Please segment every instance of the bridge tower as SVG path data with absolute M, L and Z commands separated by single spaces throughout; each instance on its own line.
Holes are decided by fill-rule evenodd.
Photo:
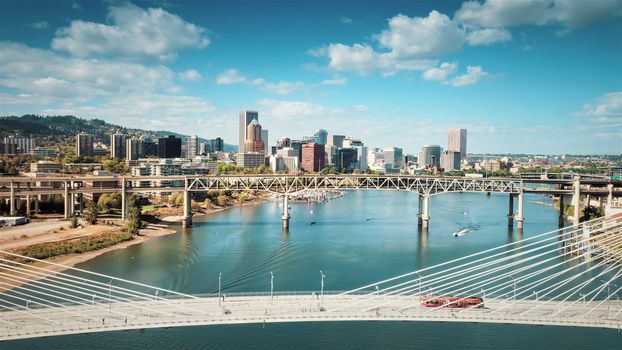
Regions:
M 429 213 L 429 203 L 430 195 L 426 193 L 422 196 L 422 200 L 423 208 L 421 216 L 422 228 L 426 230 L 429 226 L 429 222 L 430 218 Z

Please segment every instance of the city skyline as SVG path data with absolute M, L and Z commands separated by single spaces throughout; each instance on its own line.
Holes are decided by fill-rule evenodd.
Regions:
M 238 112 L 246 109 L 260 111 L 263 126 L 275 139 L 285 136 L 295 139 L 320 129 L 363 139 L 370 146 L 399 147 L 412 154 L 428 143 L 446 147 L 447 128 L 469 129 L 469 153 L 529 153 L 618 154 L 622 149 L 622 45 L 617 39 L 622 28 L 620 1 L 602 1 L 594 8 L 587 2 L 550 1 L 533 2 L 531 7 L 518 5 L 508 13 L 508 2 L 462 2 L 362 3 L 355 7 L 344 3 L 250 3 L 246 6 L 216 2 L 205 3 L 182 2 L 162 7 L 157 2 L 139 1 L 124 3 L 94 2 L 38 2 L 36 11 L 22 2 L 2 2 L 0 41 L 0 114 L 65 114 L 102 119 L 125 126 L 167 130 L 209 138 L 221 137 L 233 144 L 238 132 Z M 245 25 L 240 27 L 229 20 L 235 14 Z M 277 6 L 279 21 L 270 21 Z M 138 29 L 137 22 L 145 23 L 148 29 Z

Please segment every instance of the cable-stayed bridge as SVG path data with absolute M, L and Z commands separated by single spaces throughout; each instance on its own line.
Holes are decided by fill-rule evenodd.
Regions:
M 324 291 L 324 274 L 318 274 L 318 289 L 314 291 L 296 292 L 270 290 L 256 293 L 229 293 L 219 289 L 218 294 L 190 295 L 120 278 L 30 258 L 0 250 L 0 340 L 6 340 L 85 333 L 149 328 L 246 323 L 340 321 L 431 321 L 522 324 L 622 329 L 622 303 L 619 299 L 622 287 L 622 216 L 590 220 L 577 226 L 547 232 L 373 283 L 348 291 Z

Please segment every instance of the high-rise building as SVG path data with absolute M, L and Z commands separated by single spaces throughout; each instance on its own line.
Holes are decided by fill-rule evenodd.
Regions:
M 440 163 L 441 147 L 437 145 L 423 145 L 419 158 L 419 165 L 423 167 L 433 167 L 440 168 Z
M 318 172 L 324 167 L 325 155 L 324 145 L 322 145 L 315 143 L 308 143 L 302 145 L 302 157 L 301 168 L 306 171 L 311 172 Z
M 326 145 L 327 143 L 327 138 L 328 134 L 326 130 L 322 129 L 319 129 L 313 136 L 314 139 L 316 143 L 323 145 Z
M 177 158 L 181 156 L 181 139 L 174 136 L 174 135 L 170 135 L 165 138 L 158 138 L 158 158 Z
M 255 169 L 265 164 L 265 154 L 262 152 L 247 152 L 243 153 L 238 153 L 236 162 L 237 164 L 246 168 L 251 168 Z
M 335 158 L 335 165 L 338 169 L 349 172 L 353 171 L 356 167 L 358 163 L 358 151 L 353 148 L 342 148 L 337 150 L 337 154 Z
M 81 133 L 76 136 L 76 155 L 80 157 L 85 156 L 93 156 L 93 137 L 91 134 Z
M 368 152 L 368 148 L 367 147 L 360 145 L 362 146 L 356 146 L 352 147 L 357 151 L 357 164 L 356 168 L 362 171 L 366 171 L 368 168 L 367 156 Z
M 143 141 L 140 139 L 136 138 L 126 139 L 126 160 L 137 160 L 141 157 L 143 156 Z
M 276 144 L 277 149 L 283 149 L 281 148 L 291 147 L 291 139 L 287 137 L 282 137 L 277 139 Z
M 384 149 L 384 158 L 385 164 L 390 164 L 390 167 L 395 168 L 401 168 L 403 159 L 403 151 L 401 148 L 395 147 L 390 147 L 392 148 L 388 148 Z
M 33 138 L 14 136 L 3 137 L 4 144 L 15 144 L 16 150 L 15 154 L 30 154 L 31 150 L 35 148 L 35 139 Z
M 218 137 L 217 138 L 208 140 L 208 143 L 210 152 L 222 152 L 224 148 L 224 143 L 222 138 Z
M 448 145 L 447 150 L 449 151 L 460 152 L 461 159 L 467 159 L 467 129 L 451 128 L 448 131 Z
M 142 138 L 141 136 L 142 146 L 142 152 L 141 156 L 144 157 L 157 157 L 158 155 L 158 144 L 156 144 L 152 138 L 148 136 L 143 136 Z
M 248 111 L 244 110 L 239 112 L 239 133 L 238 152 L 244 152 L 245 144 L 247 137 L 247 128 L 250 123 L 254 120 L 258 120 L 259 116 L 257 111 Z
M 126 157 L 126 136 L 122 134 L 116 133 L 110 135 L 110 158 L 125 159 Z
M 262 152 L 265 156 L 265 148 L 264 143 L 262 139 L 262 130 L 261 126 L 256 119 L 251 121 L 251 122 L 247 127 L 246 135 L 246 139 L 243 150 L 244 150 L 244 153 L 253 152 Z
M 293 172 L 298 170 L 298 160 L 297 156 L 286 156 L 279 154 L 275 155 L 271 155 L 269 159 L 270 161 L 270 167 L 273 172 L 282 171 Z
M 194 136 L 190 136 L 186 138 L 186 158 L 193 158 L 197 155 L 199 154 L 199 145 L 198 138 L 195 134 Z
M 460 152 L 454 151 L 446 151 L 441 154 L 441 168 L 445 171 L 449 171 L 460 170 L 461 156 Z
M 262 129 L 261 134 L 261 138 L 264 144 L 264 150 L 267 156 L 269 153 L 269 133 L 268 129 Z
M 343 139 L 341 148 L 342 147 L 345 148 L 351 148 L 357 146 L 362 146 L 364 145 L 361 139 L 351 137 L 347 137 Z
M 329 135 L 327 140 L 327 144 L 332 145 L 338 148 L 342 148 L 343 146 L 343 142 L 345 138 L 345 135 Z

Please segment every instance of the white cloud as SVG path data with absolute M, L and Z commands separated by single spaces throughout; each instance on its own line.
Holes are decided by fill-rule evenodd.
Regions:
M 392 55 L 396 57 L 423 58 L 437 57 L 457 51 L 461 48 L 464 40 L 464 31 L 458 27 L 456 23 L 447 16 L 436 11 L 431 11 L 427 17 L 417 17 L 411 18 L 407 16 L 399 14 L 389 19 L 389 28 L 382 31 L 376 38 L 382 46 L 391 50 Z
M 306 85 L 301 81 L 293 82 L 281 81 L 276 83 L 267 83 L 263 85 L 264 89 L 276 94 L 282 95 L 286 94 L 302 88 Z
M 356 111 L 363 112 L 368 110 L 368 107 L 366 105 L 360 104 L 359 105 L 355 105 L 354 108 Z
M 314 48 L 307 50 L 306 55 L 314 57 L 321 57 L 326 56 L 327 52 L 328 52 L 327 49 L 328 48 L 325 46 Z
M 351 25 L 349 24 L 353 24 L 353 20 L 351 18 L 344 16 L 342 17 L 341 18 L 341 23 Z
M 487 27 L 508 27 L 526 25 L 544 25 L 554 23 L 559 23 L 570 28 L 585 26 L 593 23 L 607 21 L 622 16 L 622 7 L 619 0 L 582 1 L 574 0 L 524 0 L 518 1 L 496 0 L 487 0 L 482 3 L 478 1 L 465 1 L 456 13 L 454 19 L 464 23 Z
M 500 28 L 486 28 L 470 31 L 468 33 L 466 39 L 469 44 L 473 46 L 482 45 L 490 45 L 499 42 L 506 42 L 512 40 L 512 35 L 508 30 Z
M 261 99 L 257 102 L 262 108 L 262 112 L 277 120 L 284 121 L 295 120 L 297 123 L 302 118 L 312 117 L 317 118 L 324 118 L 328 115 L 333 115 L 343 113 L 342 109 L 317 105 L 304 101 L 285 101 L 266 99 Z
M 112 57 L 130 59 L 136 59 L 155 58 L 161 61 L 169 61 L 175 59 L 179 50 L 194 48 L 204 48 L 209 44 L 209 40 L 205 33 L 205 29 L 185 21 L 178 16 L 170 13 L 160 8 L 150 8 L 145 10 L 129 3 L 124 5 L 109 7 L 108 19 L 113 24 L 109 25 L 80 20 L 72 21 L 69 27 L 59 29 L 51 44 L 52 49 L 67 52 L 77 57 L 83 58 L 90 57 Z
M 319 85 L 344 85 L 347 83 L 347 79 L 345 78 L 336 78 L 332 79 L 326 79 L 322 81 Z
M 443 62 L 440 66 L 428 69 L 422 73 L 422 77 L 426 80 L 437 81 L 443 82 L 446 81 L 448 76 L 452 74 L 457 70 L 458 64 L 454 62 L 454 63 Z
M 490 74 L 484 71 L 481 66 L 468 66 L 466 73 L 457 77 L 452 80 L 452 85 L 456 87 L 460 87 L 464 86 L 473 85 L 477 83 L 483 79 L 490 77 Z
M 149 67 L 133 63 L 69 58 L 51 51 L 32 48 L 24 45 L 10 42 L 1 42 L 0 47 L 0 59 L 3 63 L 0 67 L 0 86 L 16 89 L 23 93 L 60 98 L 76 98 L 83 101 L 98 96 L 106 96 L 114 94 L 127 94 L 135 92 L 147 92 L 171 87 L 174 75 L 171 70 L 163 66 L 155 66 Z
M 221 85 L 230 85 L 234 84 L 243 83 L 247 81 L 246 77 L 245 77 L 239 73 L 237 69 L 232 68 L 225 71 L 218 76 L 216 82 Z
M 600 123 L 610 123 L 618 125 L 622 125 L 622 91 L 608 93 L 598 98 L 595 103 L 584 105 L 582 110 L 576 114 L 589 117 Z
M 197 71 L 193 69 L 189 69 L 178 73 L 179 77 L 183 80 L 191 82 L 198 82 L 202 80 L 202 75 Z
M 37 29 L 47 29 L 49 26 L 49 22 L 45 21 L 41 21 L 39 22 L 29 23 L 28 26 Z

